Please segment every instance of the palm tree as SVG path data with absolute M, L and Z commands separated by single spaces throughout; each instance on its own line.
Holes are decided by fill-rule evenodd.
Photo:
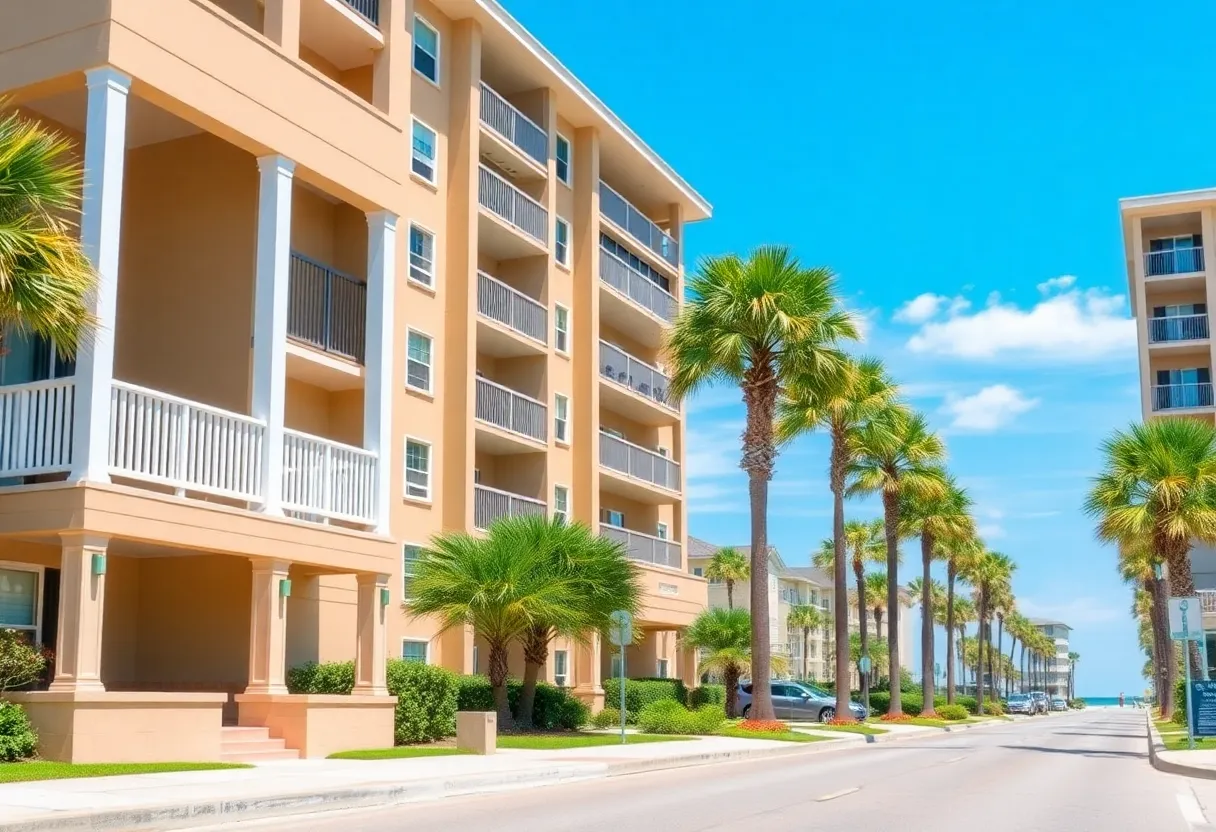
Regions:
M 888 645 L 899 645 L 898 578 L 901 498 L 928 499 L 945 492 L 947 485 L 940 468 L 934 467 L 944 458 L 945 448 L 940 438 L 930 430 L 924 415 L 911 413 L 902 406 L 892 404 L 858 430 L 855 439 L 856 458 L 850 469 L 850 494 L 881 493 L 883 501 L 888 573 Z M 890 705 L 886 718 L 897 719 L 902 716 L 900 695 L 893 680 Z M 898 648 L 889 650 L 891 680 L 899 679 Z
M 794 628 L 801 631 L 802 639 L 802 678 L 808 678 L 808 657 L 809 635 L 811 630 L 822 628 L 826 622 L 826 617 L 822 609 L 812 604 L 801 604 L 791 607 L 787 615 L 787 628 Z
M 736 581 L 747 581 L 751 572 L 747 557 L 733 547 L 722 547 L 715 552 L 705 570 L 705 578 L 714 581 L 721 581 L 725 583 L 729 610 L 733 608 L 733 592 Z
M 949 658 L 953 654 L 955 627 L 964 634 L 967 617 L 959 619 L 958 614 L 959 603 L 967 600 L 956 598 L 956 585 L 961 575 L 965 575 L 970 564 L 983 549 L 975 537 L 964 539 L 944 541 L 940 544 L 943 549 L 947 564 L 946 603 L 946 653 Z M 948 663 L 946 684 L 948 704 L 954 704 L 956 691 L 953 661 Z M 967 615 L 974 615 L 973 610 Z
M 943 471 L 939 471 L 939 477 L 944 483 L 944 489 L 929 491 L 919 496 L 907 490 L 899 495 L 899 510 L 904 526 L 904 536 L 920 536 L 922 560 L 922 575 L 916 583 L 922 610 L 921 657 L 923 717 L 936 717 L 933 704 L 935 696 L 934 659 L 934 602 L 931 573 L 932 561 L 942 553 L 939 544 L 948 545 L 952 542 L 970 539 L 975 534 L 975 525 L 969 513 L 971 501 L 957 482 Z
M 704 672 L 721 673 L 726 691 L 726 713 L 732 717 L 737 715 L 739 680 L 754 669 L 751 630 L 751 616 L 748 610 L 713 608 L 700 613 L 684 633 L 682 640 L 684 647 L 703 653 L 699 668 Z M 788 672 L 788 662 L 784 656 L 777 655 L 772 657 L 773 672 L 782 673 Z M 754 695 L 749 716 L 755 716 Z M 751 683 L 755 691 L 755 678 Z
M 851 562 L 856 587 L 858 627 L 861 655 L 868 655 L 868 622 L 869 608 L 866 602 L 866 564 L 883 562 L 885 555 L 882 537 L 883 527 L 881 518 L 871 521 L 848 521 L 844 526 L 844 550 Z M 813 561 L 816 566 L 836 576 L 836 539 L 828 539 L 821 543 L 820 551 L 814 556 Z M 848 604 L 838 604 L 835 612 L 838 632 L 842 622 L 846 636 L 848 631 Z M 862 700 L 868 702 L 869 674 L 859 674 Z M 845 703 L 843 712 L 841 702 L 842 691 L 837 690 L 837 714 L 850 713 L 847 706 L 848 690 L 844 691 Z M 849 678 L 850 672 L 846 657 L 843 674 L 838 664 L 836 678 Z M 843 589 L 835 597 L 840 598 L 848 597 Z
M 900 678 L 898 668 L 898 642 L 892 642 L 882 636 L 882 623 L 884 614 L 890 609 L 888 605 L 888 577 L 886 572 L 879 571 L 867 574 L 864 583 L 865 593 L 875 622 L 876 642 L 886 642 L 888 662 L 892 653 L 896 655 L 895 663 L 888 667 L 888 678 L 893 679 L 893 686 L 899 686 L 895 683 Z M 879 671 L 878 662 L 873 662 L 871 672 L 873 678 L 878 678 Z M 895 670 L 892 676 L 892 666 Z
M 997 619 L 997 636 L 995 660 L 992 650 L 991 633 L 989 633 L 988 656 L 990 675 L 992 679 L 994 695 L 999 696 L 1001 678 L 990 674 L 1002 669 L 1004 623 L 1006 615 L 1014 610 L 1015 603 L 1012 592 L 1012 587 L 1007 583 L 995 588 L 990 603 L 991 614 Z
M 1068 654 L 1069 669 L 1068 688 L 1068 698 L 1070 701 L 1076 698 L 1075 691 L 1075 668 L 1081 657 L 1079 653 L 1071 650 Z
M 1005 630 L 1009 635 L 1011 640 L 1010 651 L 1008 658 L 1010 668 L 1018 667 L 1013 660 L 1019 642 L 1025 638 L 1025 634 L 1030 626 L 1026 618 L 1014 609 L 1005 615 Z M 1013 692 L 1013 679 L 1011 674 L 1006 683 L 1006 697 Z
M 80 248 L 78 235 L 68 218 L 79 210 L 80 167 L 71 160 L 72 141 L 13 111 L 0 117 L 0 339 L 7 326 L 48 339 L 63 356 L 74 355 L 84 329 L 92 323 L 86 298 L 95 284 L 95 272 Z
M 1165 418 L 1131 426 L 1125 431 L 1118 431 L 1101 446 L 1105 460 L 1103 471 L 1096 477 L 1085 504 L 1086 512 L 1097 519 L 1097 536 L 1102 540 L 1125 544 L 1146 540 L 1154 558 L 1168 565 L 1171 595 L 1185 598 L 1195 594 L 1189 554 L 1192 541 L 1216 542 L 1216 425 L 1188 418 Z M 1188 651 L 1192 672 L 1202 678 L 1198 645 L 1192 642 Z M 1168 678 L 1164 705 L 1166 718 L 1172 717 L 1174 678 Z
M 985 641 L 989 643 L 988 653 L 991 654 L 990 633 L 988 626 L 992 599 L 1006 587 L 1016 567 L 1008 557 L 996 552 L 985 551 L 970 567 L 969 578 L 975 592 L 978 624 L 977 639 L 978 654 L 976 668 L 977 702 L 982 714 L 984 705 L 984 649 Z
M 975 619 L 975 610 L 972 601 L 965 597 L 954 598 L 950 608 L 953 612 L 952 621 L 958 632 L 958 645 L 950 645 L 954 638 L 948 639 L 948 646 L 955 646 L 956 657 L 951 660 L 959 662 L 959 680 L 965 687 L 966 683 L 966 665 L 963 661 L 963 656 L 961 644 L 966 637 L 966 628 L 968 623 Z M 948 678 L 948 694 L 953 687 L 953 681 Z M 952 635 L 949 628 L 948 635 Z
M 1156 577 L 1161 562 L 1153 553 L 1150 545 L 1143 539 L 1132 540 L 1119 545 L 1119 570 L 1124 581 L 1140 587 L 1144 591 L 1143 608 L 1151 637 L 1151 654 L 1154 689 L 1158 706 L 1164 707 L 1168 695 L 1165 688 L 1174 689 L 1172 680 L 1176 680 L 1178 671 L 1175 651 L 1168 630 L 1168 591 L 1163 577 Z

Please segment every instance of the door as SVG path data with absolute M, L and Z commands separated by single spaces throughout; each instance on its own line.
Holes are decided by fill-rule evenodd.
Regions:
M 796 692 L 791 686 L 776 682 L 771 685 L 771 696 L 775 717 L 780 720 L 791 719 L 793 696 Z
M 822 705 L 816 698 L 809 696 L 808 692 L 800 688 L 795 688 L 798 695 L 791 700 L 791 719 L 817 721 Z

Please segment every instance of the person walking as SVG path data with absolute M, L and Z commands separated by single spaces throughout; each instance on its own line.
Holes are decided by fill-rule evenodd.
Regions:
M 1122 708 L 1124 707 L 1124 696 L 1123 692 L 1120 692 L 1119 697 L 1119 707 Z

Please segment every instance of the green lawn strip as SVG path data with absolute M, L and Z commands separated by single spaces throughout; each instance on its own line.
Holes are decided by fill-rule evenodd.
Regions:
M 949 721 L 938 719 L 931 719 L 919 717 L 908 717 L 906 718 L 889 724 L 902 725 L 910 725 L 926 727 L 942 728 L 967 723 L 974 723 L 984 721 L 975 718 L 964 720 Z M 880 718 L 872 718 L 868 721 L 873 724 L 881 726 L 885 722 Z
M 836 725 L 816 723 L 803 725 L 799 723 L 798 727 L 806 730 L 871 735 L 879 735 L 888 733 L 887 729 L 877 726 L 860 723 Z
M 503 749 L 550 750 L 617 745 L 621 744 L 620 734 L 568 733 L 570 734 L 534 734 L 500 735 L 497 740 L 497 748 Z M 626 744 L 638 744 L 673 741 L 686 741 L 698 739 L 695 737 L 679 735 L 626 734 Z
M 745 739 L 767 740 L 802 743 L 824 741 L 829 741 L 828 737 L 814 735 L 795 731 L 773 732 L 756 732 L 727 727 L 719 731 L 715 736 L 721 736 Z
M 1181 734 L 1163 735 L 1162 739 L 1166 750 L 1171 751 L 1184 751 L 1191 750 L 1188 746 L 1188 740 L 1186 734 Z M 1206 750 L 1210 751 L 1216 749 L 1216 738 L 1202 738 L 1196 737 L 1194 750 Z
M 329 759 L 364 760 L 388 760 L 472 754 L 473 752 L 449 746 L 428 746 L 424 745 L 414 746 L 407 745 L 388 748 L 384 748 L 338 752 L 329 755 Z
M 159 773 L 222 770 L 252 768 L 246 764 L 220 763 L 116 763 L 76 764 L 47 761 L 0 763 L 0 782 L 14 782 Z

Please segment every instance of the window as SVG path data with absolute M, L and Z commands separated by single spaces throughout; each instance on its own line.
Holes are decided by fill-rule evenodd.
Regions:
M 430 232 L 415 224 L 411 224 L 409 232 L 409 275 L 410 279 L 428 287 L 434 287 L 434 235 Z
M 1204 270 L 1202 234 L 1187 235 L 1154 239 L 1149 240 L 1149 251 L 1146 256 L 1146 275 L 1150 276 L 1196 272 Z
M 416 640 L 403 639 L 402 646 L 402 657 L 405 661 L 426 664 L 428 659 L 428 642 L 424 641 Z
M 406 496 L 418 499 L 429 500 L 431 496 L 430 487 L 431 463 L 431 448 L 429 444 L 407 438 L 406 445 Z
M 426 392 L 431 393 L 432 348 L 432 338 L 409 329 L 407 339 L 407 373 L 406 380 L 407 386 Z
M 403 600 L 408 601 L 412 598 L 411 591 L 411 584 L 415 574 L 416 565 L 421 555 L 422 547 L 409 543 L 403 545 Z
M 692 571 L 693 575 L 699 577 L 703 577 L 703 567 L 694 567 Z
M 656 528 L 656 536 L 661 540 L 668 540 L 668 524 L 659 521 Z
M 665 679 L 668 678 L 669 666 L 669 660 L 665 658 L 658 658 L 657 663 L 656 674 L 657 678 Z
M 554 490 L 553 513 L 554 518 L 559 519 L 564 522 L 568 520 L 569 502 L 569 491 L 568 487 L 560 485 L 555 485 Z
M 656 446 L 656 453 L 663 458 L 667 458 L 669 455 L 669 449 L 665 447 L 661 446 Z
M 472 673 L 477 675 L 479 667 L 479 650 L 477 645 L 474 645 L 472 649 Z
M 554 682 L 559 687 L 565 687 L 568 679 L 568 650 L 554 650 Z
M 429 183 L 435 184 L 437 175 L 437 139 L 435 131 L 414 119 L 412 130 L 412 171 Z
M 623 512 L 609 509 L 603 509 L 601 513 L 603 522 L 611 526 L 619 528 L 624 528 L 624 517 Z
M 629 266 L 632 270 L 642 275 L 665 291 L 670 293 L 670 279 L 655 270 L 624 246 L 605 234 L 601 234 L 601 247 Z
M 555 394 L 554 423 L 555 440 L 564 443 L 568 442 L 569 403 L 567 397 L 561 394 Z
M 569 353 L 569 314 L 568 309 L 560 305 L 555 305 L 554 316 L 555 338 L 555 348 L 557 352 L 565 354 Z
M 438 83 L 439 77 L 439 33 L 422 18 L 415 16 L 413 29 L 414 41 L 414 50 L 413 63 L 414 69 L 430 81 Z
M 555 231 L 555 258 L 558 264 L 565 266 L 569 266 L 569 225 L 567 221 L 557 217 Z
M 556 163 L 556 171 L 558 179 L 567 185 L 571 185 L 570 168 L 570 163 L 571 149 L 569 141 L 564 137 L 559 134 L 556 137 L 555 157 Z
M 611 665 L 610 678 L 620 678 L 623 676 L 622 657 L 618 654 L 613 654 L 611 660 Z
M 36 639 L 39 627 L 40 571 L 10 568 L 0 568 L 0 627 L 30 632 Z
M 13 326 L 0 326 L 0 340 L 5 346 L 0 352 L 0 386 L 42 381 L 74 375 L 75 371 L 75 360 L 66 358 L 60 355 L 50 340 L 42 336 L 20 330 Z
M 480 468 L 474 468 L 473 474 L 474 484 L 480 484 L 481 480 Z

